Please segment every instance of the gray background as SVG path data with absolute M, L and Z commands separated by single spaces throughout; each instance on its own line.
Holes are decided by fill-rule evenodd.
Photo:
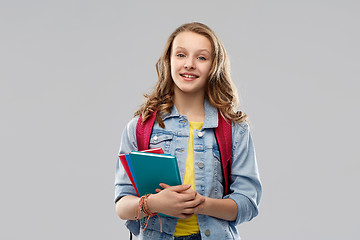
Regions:
M 243 110 L 249 114 L 264 188 L 259 217 L 238 227 L 244 240 L 267 239 L 358 239 L 360 234 L 358 217 L 360 196 L 357 185 L 360 181 L 359 168 L 359 76 L 360 8 L 359 1 L 306 0 L 242 1 L 118 1 L 112 0 L 94 1 L 66 0 L 50 1 L 0 0 L 0 7 L 0 161 L 0 179 L 1 199 L 0 210 L 0 239 L 125 239 L 129 236 L 122 222 L 115 214 L 113 200 L 115 163 L 123 128 L 142 101 L 142 94 L 148 91 L 156 81 L 155 63 L 162 51 L 168 35 L 180 24 L 192 21 L 201 21 L 213 28 L 223 41 L 231 58 L 233 79 L 239 90 Z

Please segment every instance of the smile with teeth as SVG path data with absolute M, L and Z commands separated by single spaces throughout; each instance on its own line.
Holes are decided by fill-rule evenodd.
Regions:
M 179 75 L 186 78 L 197 78 L 199 77 L 195 75 L 181 74 Z

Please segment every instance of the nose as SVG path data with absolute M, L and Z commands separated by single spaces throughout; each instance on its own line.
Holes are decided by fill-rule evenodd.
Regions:
M 195 65 L 194 61 L 190 58 L 188 58 L 185 63 L 184 66 L 185 69 L 195 69 Z

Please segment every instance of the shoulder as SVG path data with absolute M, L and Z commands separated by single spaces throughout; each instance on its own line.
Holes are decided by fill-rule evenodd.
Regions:
M 136 128 L 139 117 L 140 116 L 137 116 L 133 118 L 126 124 L 125 130 L 124 128 L 124 133 L 128 135 L 129 137 L 133 137 L 136 136 Z
M 135 116 L 137 117 L 133 117 L 128 123 L 127 126 L 129 127 L 136 128 L 137 123 L 139 119 L 139 116 Z
M 237 145 L 239 142 L 246 141 L 250 134 L 250 127 L 248 123 L 246 122 L 241 122 L 237 123 L 234 123 L 232 129 L 232 140 L 233 144 Z
M 250 131 L 250 127 L 248 123 L 246 122 L 241 122 L 237 123 L 233 123 L 233 128 L 232 128 L 233 130 L 232 131 L 233 133 L 242 134 L 246 132 L 249 132 Z
M 134 117 L 128 121 L 127 126 L 126 124 L 127 128 L 136 128 L 137 123 L 139 118 L 139 116 L 135 116 L 137 117 Z

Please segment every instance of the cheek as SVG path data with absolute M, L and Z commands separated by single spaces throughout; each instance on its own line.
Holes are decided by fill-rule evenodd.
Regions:
M 207 65 L 203 65 L 201 70 L 203 74 L 208 75 L 209 75 L 211 68 L 211 64 L 205 64 Z
M 170 61 L 170 69 L 172 78 L 174 78 L 175 72 L 175 66 L 173 61 Z
M 171 60 L 170 63 L 171 74 L 174 75 L 172 74 L 177 75 L 175 74 L 179 71 L 180 67 L 179 61 L 173 60 Z

